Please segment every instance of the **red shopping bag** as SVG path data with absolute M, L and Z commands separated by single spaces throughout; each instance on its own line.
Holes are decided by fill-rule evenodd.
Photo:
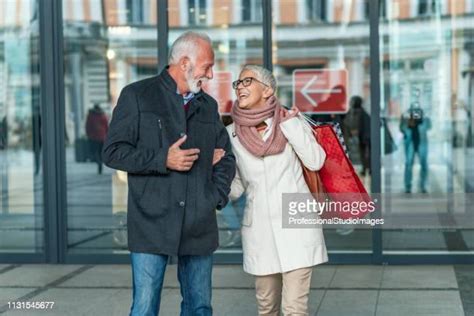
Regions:
M 322 146 L 326 154 L 326 159 L 322 168 L 318 171 L 314 171 L 304 170 L 305 179 L 310 189 L 317 188 L 318 192 L 314 192 L 314 196 L 321 202 L 322 199 L 326 199 L 328 203 L 333 202 L 337 202 L 330 204 L 334 207 L 330 210 L 328 209 L 322 213 L 321 218 L 339 218 L 343 219 L 356 218 L 363 218 L 371 211 L 369 205 L 374 205 L 370 197 L 354 169 L 354 168 L 343 148 L 331 125 L 320 125 L 312 127 L 314 135 L 319 144 Z M 318 187 L 313 185 L 318 182 Z

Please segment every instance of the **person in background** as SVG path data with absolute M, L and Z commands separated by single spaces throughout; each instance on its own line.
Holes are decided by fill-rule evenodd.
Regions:
M 88 140 L 91 152 L 94 159 L 98 166 L 98 174 L 102 174 L 103 165 L 102 160 L 102 150 L 103 146 L 108 130 L 108 119 L 106 115 L 102 109 L 98 104 L 94 104 L 94 106 L 89 110 L 86 121 L 86 133 Z
M 363 99 L 359 96 L 353 96 L 350 100 L 350 109 L 344 117 L 343 121 L 342 128 L 346 142 L 352 150 L 351 143 L 351 139 L 355 139 L 360 160 L 362 165 L 361 174 L 366 175 L 367 171 L 370 175 L 370 149 L 371 145 L 370 140 L 370 117 L 363 107 Z M 355 154 L 353 149 L 348 155 Z
M 7 118 L 5 115 L 2 120 L 0 122 L 0 150 L 6 149 L 8 145 L 8 127 Z
M 403 138 L 405 151 L 405 164 L 404 179 L 405 193 L 411 193 L 412 191 L 413 163 L 414 164 L 415 155 L 418 155 L 420 166 L 419 189 L 421 193 L 427 193 L 428 161 L 428 137 L 427 133 L 431 126 L 431 121 L 424 113 L 418 102 L 414 102 L 406 112 L 402 114 L 400 122 L 400 130 L 403 134 Z

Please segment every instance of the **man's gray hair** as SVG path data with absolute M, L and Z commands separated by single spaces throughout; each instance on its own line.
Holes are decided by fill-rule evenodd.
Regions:
M 194 64 L 198 52 L 200 48 L 199 43 L 200 41 L 204 41 L 208 43 L 212 46 L 211 40 L 207 34 L 193 31 L 189 31 L 180 35 L 174 42 L 171 47 L 168 60 L 169 64 L 177 64 L 181 58 L 185 57 L 189 57 Z
M 241 73 L 247 70 L 252 71 L 255 75 L 256 79 L 267 85 L 273 89 L 274 93 L 276 93 L 277 83 L 275 78 L 271 71 L 261 66 L 255 65 L 246 65 L 242 68 Z

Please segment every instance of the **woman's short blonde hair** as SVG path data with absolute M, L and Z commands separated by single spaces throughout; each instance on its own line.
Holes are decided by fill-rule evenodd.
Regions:
M 276 94 L 277 84 L 276 80 L 275 78 L 271 71 L 261 66 L 257 65 L 246 65 L 242 68 L 241 73 L 247 70 L 252 71 L 255 75 L 256 79 L 267 85 L 272 88 L 272 89 Z

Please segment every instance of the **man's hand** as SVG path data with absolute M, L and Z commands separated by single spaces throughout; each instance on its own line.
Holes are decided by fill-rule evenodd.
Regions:
M 225 154 L 225 150 L 220 148 L 214 150 L 213 160 L 212 164 L 213 166 L 219 162 Z
M 183 150 L 179 147 L 186 141 L 187 137 L 186 135 L 179 139 L 169 148 L 168 153 L 167 161 L 166 165 L 168 169 L 179 171 L 187 171 L 191 169 L 193 165 L 194 161 L 198 159 L 200 150 L 196 148 L 189 149 Z

